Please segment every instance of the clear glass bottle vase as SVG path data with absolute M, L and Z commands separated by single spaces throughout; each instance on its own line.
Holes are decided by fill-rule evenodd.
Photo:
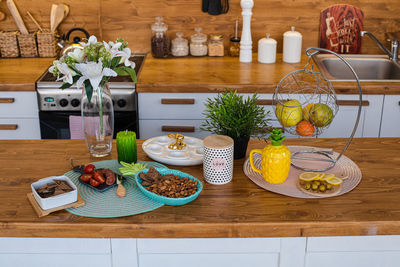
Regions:
M 103 85 L 93 89 L 93 93 L 90 102 L 89 101 L 84 87 L 82 93 L 81 113 L 82 119 L 82 127 L 89 152 L 94 157 L 103 157 L 109 155 L 111 151 L 114 128 L 114 110 L 110 91 L 107 85 Z

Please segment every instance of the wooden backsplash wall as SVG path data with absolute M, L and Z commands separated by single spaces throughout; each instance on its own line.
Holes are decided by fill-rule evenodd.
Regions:
M 229 36 L 233 34 L 234 23 L 235 19 L 241 20 L 240 0 L 230 0 L 230 9 L 227 15 L 212 16 L 201 12 L 201 0 L 65 0 L 61 2 L 70 6 L 70 13 L 68 18 L 61 24 L 60 31 L 64 32 L 73 27 L 83 27 L 100 39 L 111 40 L 121 37 L 125 38 L 135 52 L 146 52 L 150 50 L 150 41 L 151 31 L 150 26 L 153 22 L 155 16 L 164 16 L 166 22 L 169 26 L 169 34 L 172 39 L 177 31 L 183 31 L 187 37 L 193 33 L 193 28 L 199 26 L 203 27 L 205 33 L 219 32 Z M 303 47 L 318 46 L 319 34 L 320 11 L 331 5 L 338 3 L 345 3 L 355 5 L 363 10 L 365 15 L 364 29 L 372 32 L 384 43 L 384 32 L 400 30 L 400 9 L 399 0 L 350 0 L 345 2 L 329 0 L 289 0 L 285 1 L 271 0 L 254 0 L 255 4 L 253 10 L 252 25 L 253 47 L 257 49 L 257 41 L 268 33 L 278 41 L 278 51 L 282 50 L 282 34 L 293 26 L 303 34 Z M 43 27 L 49 28 L 51 3 L 60 3 L 47 0 L 14 0 L 29 30 L 36 30 L 35 26 L 25 14 L 28 9 Z M 4 0 L 0 4 L 0 11 L 6 13 L 6 20 L 0 22 L 0 30 L 13 30 L 17 29 Z M 374 43 L 366 38 L 363 42 L 363 53 L 381 53 Z

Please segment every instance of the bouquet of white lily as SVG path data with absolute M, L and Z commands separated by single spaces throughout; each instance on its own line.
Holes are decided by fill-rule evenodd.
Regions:
M 71 52 L 54 61 L 49 70 L 58 80 L 63 82 L 61 89 L 65 89 L 70 87 L 75 84 L 78 88 L 82 88 L 81 114 L 83 131 L 91 154 L 98 157 L 108 155 L 111 150 L 113 136 L 114 122 L 114 117 L 112 99 L 107 83 L 111 77 L 122 76 L 130 76 L 133 82 L 136 82 L 135 63 L 130 61 L 131 51 L 124 40 L 118 38 L 116 42 L 98 42 L 96 36 L 91 36 L 87 43 L 81 43 L 82 47 L 76 48 Z
M 63 56 L 58 60 L 53 61 L 53 65 L 48 69 L 57 79 L 57 81 L 63 81 L 63 85 L 59 88 L 65 89 L 70 87 L 76 83 L 77 87 L 81 88 L 84 84 L 89 103 L 94 90 L 106 84 L 111 77 L 122 76 L 131 76 L 133 82 L 136 82 L 135 63 L 130 61 L 131 51 L 127 46 L 127 42 L 120 38 L 115 42 L 98 42 L 96 36 L 91 36 L 87 43 L 81 43 L 84 49 L 77 48 L 73 51 Z

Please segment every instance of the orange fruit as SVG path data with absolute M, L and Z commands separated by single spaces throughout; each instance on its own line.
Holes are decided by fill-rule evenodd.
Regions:
M 315 103 L 310 103 L 308 104 L 304 107 L 302 111 L 303 111 L 303 117 L 306 121 L 310 121 L 310 111 L 312 107 L 314 104 Z
M 315 131 L 315 127 L 309 122 L 304 120 L 300 122 L 299 122 L 296 127 L 296 131 L 298 135 L 303 136 L 313 136 L 313 135 Z

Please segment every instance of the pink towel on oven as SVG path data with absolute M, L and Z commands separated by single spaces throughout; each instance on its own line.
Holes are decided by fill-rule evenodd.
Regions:
M 73 139 L 85 139 L 84 130 L 83 132 L 82 124 L 82 120 L 81 116 L 71 116 L 73 115 L 69 116 L 69 120 L 70 138 Z M 97 126 L 99 123 L 99 117 L 85 117 L 86 123 L 92 124 Z M 108 118 L 108 114 L 103 117 L 104 132 L 106 136 L 107 135 L 106 133 L 110 131 L 110 129 L 107 122 Z M 89 127 L 86 129 L 92 129 L 92 132 L 88 132 L 88 134 L 96 136 L 96 132 L 95 132 L 98 127 L 93 126 L 95 127 Z

